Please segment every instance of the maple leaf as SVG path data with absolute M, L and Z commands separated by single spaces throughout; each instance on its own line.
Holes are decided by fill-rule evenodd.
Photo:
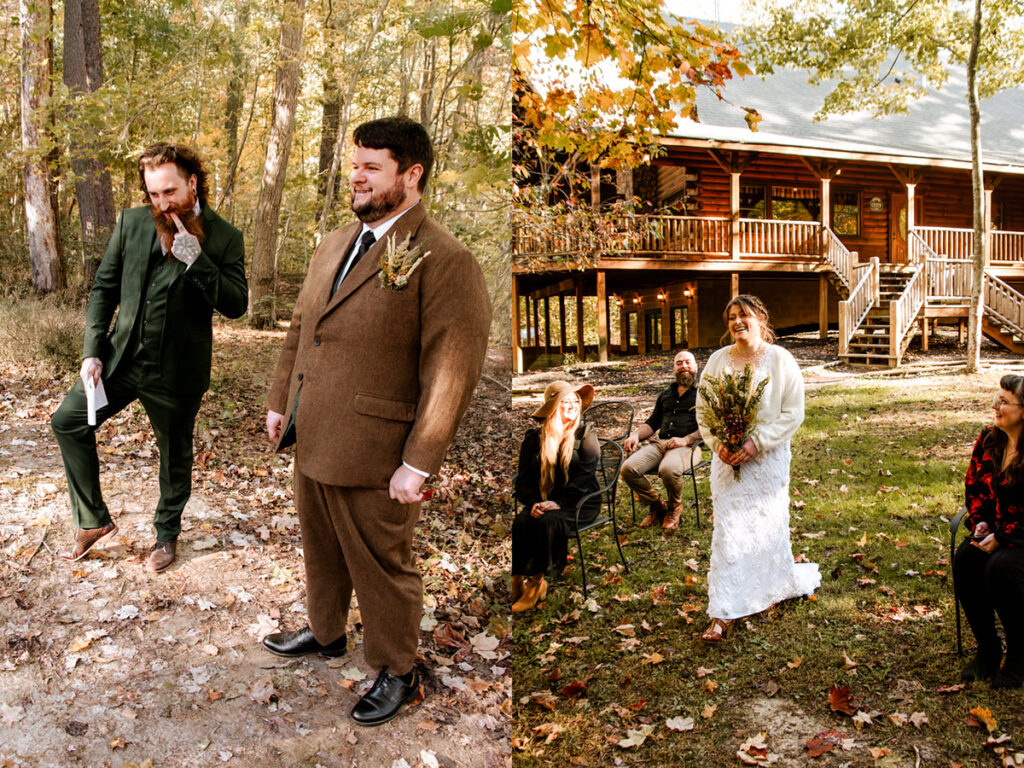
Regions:
M 996 721 L 988 707 L 979 707 L 978 706 L 970 710 L 970 714 L 974 716 L 980 723 L 984 724 L 988 731 L 990 733 L 994 732 L 997 726 Z
M 682 732 L 694 730 L 695 726 L 695 720 L 691 717 L 677 717 L 666 720 L 666 726 L 671 730 Z
M 635 628 L 633 624 L 624 624 L 618 626 L 613 629 L 613 631 L 625 637 L 635 637 Z
M 706 704 L 701 713 L 701 717 L 705 719 L 709 719 L 713 717 L 717 709 L 717 705 Z
M 552 711 L 554 710 L 557 703 L 557 700 L 553 694 L 549 691 L 539 691 L 530 694 L 530 700 L 545 709 Z
M 859 711 L 853 716 L 852 720 L 855 726 L 858 730 L 862 729 L 864 726 L 872 724 L 872 716 L 868 713 L 863 711 Z
M 252 681 L 248 687 L 248 696 L 252 701 L 267 704 L 269 704 L 271 700 L 276 694 L 272 679 L 268 676 Z
M 878 761 L 882 758 L 891 753 L 891 751 L 889 748 L 881 747 L 877 747 L 873 748 L 870 748 L 869 751 L 873 760 Z
M 913 712 L 908 720 L 918 729 L 924 725 L 930 724 L 926 714 L 922 712 Z
M 908 720 L 907 716 L 897 711 L 893 713 L 888 716 L 889 721 L 893 723 L 896 727 L 901 727 L 906 724 Z
M 798 668 L 802 664 L 803 658 L 798 656 L 794 658 L 792 662 L 787 662 L 787 667 L 792 670 Z
M 833 686 L 830 688 L 829 701 L 830 707 L 833 711 L 852 716 L 856 713 L 859 707 L 852 694 L 848 686 L 839 687 Z
M 654 652 L 650 654 L 646 654 L 642 655 L 642 664 L 648 664 L 655 665 L 661 663 L 666 659 L 658 652 Z
M 587 691 L 587 686 L 585 682 L 575 681 L 562 688 L 561 692 L 564 697 L 574 699 L 584 695 Z
M 712 674 L 716 670 L 713 668 L 706 668 L 702 666 L 696 670 L 696 676 L 699 678 Z
M 814 758 L 831 751 L 842 744 L 842 735 L 833 730 L 830 730 L 816 735 L 807 741 L 805 746 L 808 751 L 808 756 Z

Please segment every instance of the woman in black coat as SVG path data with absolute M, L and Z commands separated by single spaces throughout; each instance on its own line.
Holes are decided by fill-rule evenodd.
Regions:
M 1024 682 L 1024 446 L 1019 445 L 1024 423 L 1024 377 L 1006 374 L 1000 381 L 1000 389 L 993 401 L 994 423 L 983 430 L 976 443 L 965 481 L 967 515 L 964 522 L 973 534 L 957 550 L 953 563 L 957 595 L 978 645 L 976 657 L 961 671 L 964 681 L 992 678 L 992 688 L 1020 688 Z M 1003 627 L 1006 644 L 1005 660 L 995 624 L 997 614 Z
M 531 416 L 541 422 L 540 426 L 528 430 L 522 442 L 515 487 L 516 497 L 522 507 L 513 523 L 513 612 L 523 612 L 533 607 L 546 596 L 547 586 L 544 576 L 549 569 L 561 570 L 567 562 L 568 537 L 575 523 L 576 507 L 584 496 L 599 489 L 596 471 L 600 456 L 600 448 L 595 431 L 582 423 L 582 414 L 594 399 L 594 389 L 588 384 L 575 389 L 567 382 L 556 380 L 545 389 L 544 404 Z M 594 496 L 580 513 L 580 524 L 595 519 L 600 509 L 600 496 Z

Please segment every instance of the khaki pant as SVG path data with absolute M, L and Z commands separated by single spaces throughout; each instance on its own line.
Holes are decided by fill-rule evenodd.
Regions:
M 668 493 L 667 507 L 671 511 L 680 504 L 683 483 L 692 466 L 699 464 L 703 456 L 699 446 L 687 446 L 666 450 L 667 441 L 653 435 L 646 443 L 625 460 L 621 470 L 621 478 L 636 494 L 641 501 L 649 505 L 656 503 L 659 497 L 645 475 L 657 471 Z
M 306 577 L 307 609 L 312 631 L 318 643 L 329 644 L 345 633 L 352 593 L 357 594 L 364 633 L 364 654 L 367 664 L 375 669 L 386 667 L 392 674 L 401 675 L 412 670 L 416 657 L 423 603 L 422 583 L 412 548 L 413 535 L 421 504 L 402 504 L 391 499 L 387 489 L 349 488 L 323 484 L 303 475 L 296 462 L 294 473 L 295 501 L 300 520 Z

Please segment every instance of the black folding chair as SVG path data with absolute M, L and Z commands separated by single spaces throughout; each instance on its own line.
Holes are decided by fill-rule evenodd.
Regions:
M 584 422 L 593 426 L 600 440 L 613 440 L 621 446 L 632 430 L 632 425 L 635 415 L 635 409 L 632 404 L 625 401 L 602 401 L 591 406 L 583 415 Z M 611 515 L 617 496 L 618 475 L 616 475 L 613 484 L 606 495 L 605 500 Z M 603 453 L 601 460 L 603 466 L 605 458 Z
M 597 475 L 601 488 L 581 498 L 576 507 L 574 532 L 578 549 L 584 600 L 587 596 L 587 574 L 581 534 L 585 532 L 611 523 L 617 549 L 625 571 L 629 573 L 629 567 L 622 551 L 618 532 L 614 496 L 609 506 L 610 515 L 600 515 L 589 523 L 579 524 L 579 516 L 586 503 L 598 495 L 606 501 L 615 487 L 623 459 L 623 450 L 616 441 L 609 439 L 601 440 L 601 454 Z
M 962 506 L 956 515 L 951 519 L 949 524 L 950 538 L 950 556 L 949 560 L 952 586 L 953 586 L 954 608 L 956 620 L 956 640 L 957 656 L 963 656 L 961 614 L 959 602 L 955 586 L 955 573 L 953 569 L 953 562 L 955 555 L 957 534 L 963 519 L 967 513 L 967 506 Z
M 691 447 L 690 458 L 690 469 L 686 472 L 691 478 L 693 490 L 693 496 L 696 513 L 696 525 L 700 528 L 700 519 L 699 498 L 697 486 L 696 475 L 697 471 L 710 466 L 711 462 L 710 459 L 705 459 L 695 463 L 696 449 L 705 447 L 704 441 L 699 441 Z M 630 497 L 633 520 L 635 523 L 636 515 L 636 500 L 635 495 L 631 492 Z M 653 478 L 658 476 L 657 470 L 646 474 Z

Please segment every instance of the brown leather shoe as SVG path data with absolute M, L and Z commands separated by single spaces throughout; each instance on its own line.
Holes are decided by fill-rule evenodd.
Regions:
M 116 525 L 112 522 L 100 528 L 88 529 L 77 529 L 75 543 L 73 548 L 59 552 L 60 557 L 73 562 L 80 560 L 88 553 L 91 548 L 102 540 L 113 535 L 118 530 Z
M 664 519 L 662 522 L 662 529 L 668 531 L 673 531 L 677 529 L 681 520 L 682 510 L 681 506 L 676 506 Z
M 666 514 L 667 508 L 664 502 L 660 498 L 650 504 L 648 513 L 639 524 L 639 528 L 646 528 L 656 523 L 660 523 Z
M 148 571 L 159 572 L 167 568 L 174 562 L 176 554 L 176 541 L 166 542 L 157 541 L 153 547 L 149 556 L 147 564 Z

